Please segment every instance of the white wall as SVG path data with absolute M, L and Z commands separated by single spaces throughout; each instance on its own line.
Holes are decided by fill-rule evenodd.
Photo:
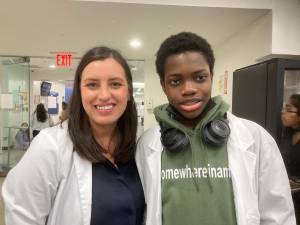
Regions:
M 300 55 L 300 0 L 274 0 L 273 3 L 272 35 L 272 54 L 283 54 L 296 55 Z
M 232 99 L 232 83 L 233 79 L 232 74 L 234 70 L 256 63 L 257 59 L 262 57 L 271 53 L 271 26 L 272 16 L 270 11 L 270 13 L 262 17 L 258 20 L 248 27 L 246 27 L 241 31 L 225 42 L 222 45 L 218 46 L 214 49 L 216 61 L 214 75 L 213 90 L 212 95 L 222 95 L 225 100 L 231 105 Z M 228 94 L 220 93 L 218 83 L 224 74 L 227 69 L 228 73 Z
M 153 112 L 153 110 L 149 109 L 147 109 L 147 102 L 149 102 L 149 100 L 152 100 L 153 106 L 153 108 L 157 106 L 162 104 L 167 103 L 167 98 L 166 98 L 164 93 L 161 88 L 159 78 L 155 70 L 155 60 L 153 59 L 149 59 L 145 61 L 145 75 L 144 80 L 145 84 L 144 91 L 145 100 L 144 105 L 145 103 L 144 112 L 144 130 L 145 130 L 151 127 L 156 123 L 155 118 Z

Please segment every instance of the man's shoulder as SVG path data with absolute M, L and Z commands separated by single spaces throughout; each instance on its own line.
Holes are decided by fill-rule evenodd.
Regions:
M 245 138 L 247 137 L 249 138 L 250 136 L 256 140 L 259 139 L 271 140 L 273 139 L 271 136 L 262 126 L 255 122 L 250 120 L 238 117 L 230 113 L 228 115 L 229 122 L 231 129 L 231 131 L 238 134 L 238 136 L 244 136 Z
M 148 146 L 152 144 L 153 143 L 157 142 L 159 140 L 160 142 L 160 127 L 157 123 L 156 125 L 150 128 L 143 132 L 141 136 L 139 137 L 138 142 L 138 148 Z
M 160 134 L 160 127 L 157 123 L 156 125 L 144 131 L 140 137 L 138 141 L 144 140 L 142 141 L 152 140 L 154 136 L 157 136 L 157 134 Z

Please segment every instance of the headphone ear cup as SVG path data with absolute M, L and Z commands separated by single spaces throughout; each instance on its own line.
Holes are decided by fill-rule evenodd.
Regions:
M 165 149 L 169 151 L 169 152 L 176 153 L 180 151 L 186 147 L 189 141 L 187 135 L 183 132 L 174 128 L 167 128 L 161 132 L 161 141 Z
M 228 124 L 227 120 L 223 119 L 218 119 L 211 121 L 204 126 L 202 130 L 202 137 L 205 143 L 206 142 L 208 144 L 219 147 L 226 143 L 228 138 L 230 134 L 230 128 Z

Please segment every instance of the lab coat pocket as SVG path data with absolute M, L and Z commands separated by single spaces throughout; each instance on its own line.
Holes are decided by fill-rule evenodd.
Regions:
M 260 225 L 260 219 L 259 215 L 253 214 L 248 214 L 247 219 L 247 225 Z

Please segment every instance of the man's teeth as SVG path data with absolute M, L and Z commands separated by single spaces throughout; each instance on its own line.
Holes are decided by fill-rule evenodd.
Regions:
M 193 101 L 189 102 L 185 102 L 184 105 L 192 105 L 198 103 L 200 101 Z
M 112 109 L 113 106 L 112 105 L 109 105 L 105 106 L 97 106 L 95 107 L 99 110 L 108 110 Z

